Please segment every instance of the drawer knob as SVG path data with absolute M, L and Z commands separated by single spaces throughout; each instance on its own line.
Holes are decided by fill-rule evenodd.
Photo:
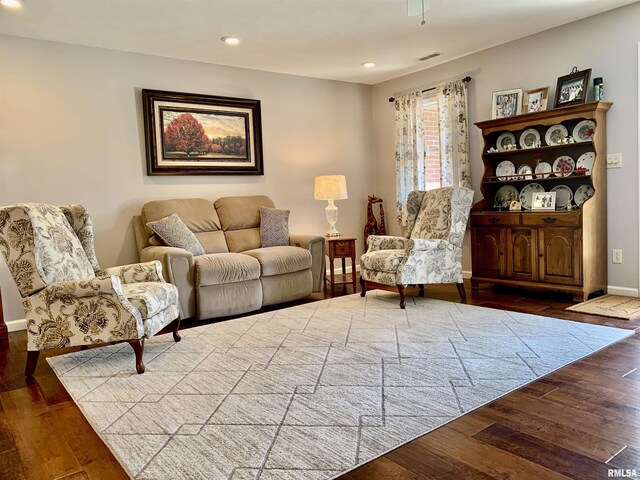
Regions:
M 546 223 L 551 224 L 556 222 L 557 221 L 557 217 L 546 217 L 542 220 Z
M 494 217 L 491 217 L 487 220 L 491 223 L 496 223 L 500 222 L 501 219 L 498 217 L 492 216 Z

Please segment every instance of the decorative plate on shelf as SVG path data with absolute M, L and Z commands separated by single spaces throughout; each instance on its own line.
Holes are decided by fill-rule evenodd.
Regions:
M 513 201 L 518 200 L 518 190 L 512 185 L 504 185 L 498 189 L 494 197 L 495 205 L 505 206 L 509 205 Z
M 564 177 L 568 176 L 572 173 L 575 168 L 575 162 L 573 158 L 567 155 L 564 155 L 557 158 L 554 162 L 552 168 L 554 172 L 563 172 L 561 173 L 555 173 L 556 176 Z
M 498 180 L 505 181 L 512 180 L 512 176 L 516 173 L 515 165 L 510 161 L 506 160 L 499 163 L 496 168 L 496 176 L 500 177 L 504 177 L 506 178 L 501 178 Z
M 546 191 L 543 186 L 537 183 L 532 183 L 525 185 L 520 192 L 519 198 L 523 208 L 527 210 L 531 210 L 532 199 L 533 193 L 542 192 Z
M 566 127 L 560 124 L 558 124 L 551 127 L 546 131 L 545 138 L 545 142 L 549 145 L 557 145 L 561 144 L 562 139 L 568 136 L 568 131 Z
M 536 178 L 547 178 L 552 171 L 552 167 L 549 163 L 545 162 L 539 162 L 537 166 L 535 168 Z
M 532 180 L 533 178 L 533 170 L 531 166 L 527 164 L 522 164 L 517 170 L 518 176 L 519 174 L 519 179 L 524 180 Z
M 573 192 L 569 186 L 563 185 L 558 185 L 551 189 L 551 192 L 556 192 L 556 209 L 566 209 L 568 204 L 573 198 Z
M 574 127 L 572 135 L 576 142 L 584 142 L 591 141 L 592 137 L 595 132 L 595 122 L 592 120 L 583 120 Z
M 521 135 L 519 141 L 521 148 L 526 149 L 531 148 L 535 148 L 540 140 L 540 133 L 535 129 L 531 128 L 524 131 Z
M 580 208 L 584 203 L 584 202 L 593 196 L 594 190 L 592 186 L 587 184 L 582 184 L 575 192 L 574 197 L 576 205 Z
M 577 168 L 586 168 L 586 175 L 591 175 L 593 166 L 595 159 L 595 152 L 588 152 L 581 155 L 578 159 L 576 165 Z
M 496 146 L 499 151 L 506 151 L 508 145 L 516 145 L 516 139 L 514 134 L 510 132 L 505 132 L 500 135 L 497 140 Z

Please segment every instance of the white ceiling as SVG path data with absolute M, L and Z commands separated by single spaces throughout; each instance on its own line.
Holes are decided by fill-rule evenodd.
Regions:
M 328 79 L 373 84 L 436 65 L 487 48 L 625 5 L 634 3 L 638 0 L 431 0 L 425 27 L 420 25 L 420 16 L 407 17 L 405 0 L 24 0 L 25 7 L 17 12 L 0 6 L 0 33 L 10 35 L 168 57 Z M 219 39 L 226 35 L 238 36 L 243 41 L 236 47 L 225 46 Z M 426 62 L 416 60 L 435 51 L 444 52 L 442 56 Z M 375 69 L 364 69 L 360 64 L 366 61 L 377 62 Z

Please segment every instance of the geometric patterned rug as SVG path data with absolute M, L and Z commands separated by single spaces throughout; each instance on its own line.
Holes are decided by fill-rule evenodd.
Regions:
M 133 350 L 126 344 L 91 349 L 47 359 L 80 409 L 129 474 L 136 479 L 315 480 L 334 478 L 513 390 L 630 335 L 633 331 L 409 296 L 405 311 L 398 307 L 398 294 L 374 289 L 364 299 L 356 294 L 183 330 L 181 343 L 174 343 L 170 334 L 151 338 L 145 345 L 146 374 L 135 375 Z

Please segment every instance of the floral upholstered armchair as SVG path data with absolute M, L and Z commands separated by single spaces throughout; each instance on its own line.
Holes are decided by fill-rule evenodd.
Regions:
M 408 238 L 389 236 L 368 236 L 368 252 L 362 255 L 360 263 L 361 273 L 360 281 L 362 288 L 361 296 L 366 296 L 366 282 L 397 286 L 400 296 L 400 307 L 405 309 L 405 285 L 419 285 L 421 296 L 424 291 L 424 284 L 445 283 L 456 283 L 462 300 L 467 300 L 463 282 L 461 261 L 463 240 L 473 198 L 474 192 L 466 188 L 446 187 L 428 191 L 412 191 L 407 198 L 407 209 L 408 213 L 407 226 Z
M 80 205 L 56 206 L 40 204 L 19 204 L 0 208 L 0 249 L 22 297 L 27 323 L 28 354 L 25 375 L 30 376 L 34 373 L 40 350 L 128 341 L 135 351 L 137 373 L 144 373 L 143 355 L 144 341 L 175 320 L 173 332 L 175 341 L 179 341 L 180 314 L 176 287 L 163 281 L 161 265 L 158 261 L 110 268 L 101 271 L 95 255 L 91 217 L 88 211 Z

